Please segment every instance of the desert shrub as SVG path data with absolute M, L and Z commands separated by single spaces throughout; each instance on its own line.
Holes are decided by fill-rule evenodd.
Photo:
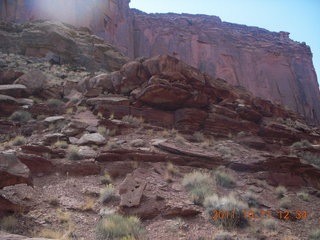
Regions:
M 214 218 L 213 211 L 223 211 L 225 214 L 227 210 L 231 214 L 227 217 L 225 217 L 216 219 L 212 219 L 213 222 L 217 222 L 227 229 L 233 229 L 236 227 L 241 227 L 246 225 L 247 224 L 247 220 L 243 212 L 248 209 L 248 205 L 245 203 L 237 199 L 233 196 L 232 195 L 220 198 L 216 195 L 211 195 L 213 196 L 206 197 L 204 201 L 204 205 L 212 218 L 213 216 Z
M 85 106 L 77 106 L 76 112 L 78 113 L 87 111 L 89 109 Z
M 275 190 L 276 193 L 278 198 L 280 199 L 284 197 L 287 192 L 287 189 L 283 186 L 279 185 L 281 186 L 278 186 Z
M 216 182 L 219 185 L 226 188 L 231 188 L 235 187 L 236 183 L 236 182 L 235 178 L 224 169 L 225 168 L 220 167 L 215 170 L 213 174 L 213 175 Z
M 262 188 L 267 188 L 268 186 L 268 185 L 267 181 L 263 180 L 258 180 L 256 181 L 257 185 L 258 186 Z
M 284 197 L 280 199 L 278 205 L 279 203 L 279 207 L 283 208 L 288 209 L 291 207 L 291 199 L 288 197 Z
M 69 145 L 66 141 L 56 141 L 58 142 L 54 143 L 54 147 L 58 148 L 67 149 Z
M 175 175 L 176 176 L 181 176 L 181 175 L 178 168 L 175 166 L 170 162 L 168 162 L 166 168 L 166 170 L 164 174 L 164 179 L 168 182 L 172 182 Z
M 182 219 L 178 217 L 174 219 L 167 224 L 167 229 L 171 232 L 177 232 L 183 227 L 184 223 Z
M 309 152 L 305 152 L 301 154 L 300 155 L 301 159 L 311 164 L 313 164 L 320 167 L 320 157 L 317 155 Z
M 314 231 L 309 234 L 309 238 L 307 239 L 312 240 L 319 240 L 320 238 L 320 227 L 319 229 L 313 230 Z
M 257 194 L 251 191 L 247 191 L 244 195 L 244 198 L 247 203 L 248 203 L 249 207 L 259 207 L 260 205 L 260 204 L 257 198 L 258 198 Z
M 219 233 L 214 236 L 213 240 L 233 240 L 234 238 L 232 237 L 230 233 L 226 232 L 221 232 L 223 233 Z
M 130 145 L 133 147 L 143 147 L 147 144 L 146 143 L 144 140 L 140 139 L 136 139 L 132 141 L 131 141 Z
M 115 189 L 113 185 L 111 184 L 110 184 L 105 187 L 105 188 L 101 190 L 100 197 L 100 202 L 104 204 L 116 199 L 117 198 L 116 195 Z
M 108 239 L 112 240 L 129 239 L 140 239 L 144 234 L 144 228 L 140 222 L 139 218 L 133 216 L 127 217 L 115 213 L 106 216 L 99 221 L 96 231 L 97 239 L 101 240 Z
M 144 119 L 142 117 L 138 118 L 130 115 L 127 115 L 123 117 L 122 120 L 124 122 L 128 123 L 132 125 L 137 126 L 142 125 L 140 124 L 144 123 Z
M 69 146 L 69 147 L 67 151 L 67 158 L 70 160 L 81 160 L 84 158 L 82 157 L 84 156 L 80 155 L 78 147 L 77 147 L 73 145 Z
M 47 106 L 54 108 L 59 108 L 63 106 L 64 104 L 64 102 L 62 100 L 58 99 L 49 99 L 46 103 Z
M 309 147 L 313 145 L 307 140 L 301 140 L 303 141 L 299 141 L 292 144 L 291 147 L 295 149 L 306 147 Z
M 200 143 L 205 141 L 206 139 L 203 133 L 197 131 L 197 133 L 196 131 L 193 135 L 193 139 L 195 142 L 199 142 Z
M 6 216 L 8 217 L 3 217 L 0 222 L 0 229 L 4 231 L 10 232 L 11 233 L 15 232 L 15 229 L 16 231 L 18 225 L 18 221 L 16 217 L 12 216 Z
M 111 174 L 106 173 L 99 179 L 101 180 L 101 184 L 111 184 L 112 183 L 112 179 L 110 175 Z
M 15 112 L 8 118 L 11 120 L 16 122 L 25 123 L 31 120 L 32 118 L 31 114 L 29 112 L 20 110 Z
M 176 137 L 175 135 L 174 140 L 176 143 L 183 144 L 187 141 L 186 140 L 181 134 L 176 134 Z
M 298 197 L 304 201 L 309 201 L 309 194 L 306 192 L 300 191 L 302 192 L 298 192 L 297 195 Z
M 97 129 L 97 133 L 98 133 L 103 136 L 106 137 L 109 135 L 109 133 L 108 135 L 109 131 L 106 127 L 102 126 L 99 126 Z
M 95 203 L 93 199 L 91 198 L 89 199 L 87 199 L 85 203 L 81 206 L 81 209 L 84 211 L 92 211 L 94 209 Z
M 262 223 L 264 227 L 268 230 L 276 230 L 276 227 L 277 223 L 274 219 L 268 218 L 269 219 L 264 219 Z
M 13 146 L 20 146 L 26 144 L 27 140 L 24 136 L 16 136 L 15 138 L 10 141 L 10 144 Z
M 188 191 L 191 198 L 194 203 L 198 205 L 202 205 L 204 201 L 205 197 L 213 193 L 212 192 L 211 179 L 209 175 L 198 172 L 193 172 L 185 175 L 182 181 L 182 184 L 186 189 Z
M 51 197 L 48 201 L 51 206 L 56 207 L 60 204 L 59 199 L 55 197 Z

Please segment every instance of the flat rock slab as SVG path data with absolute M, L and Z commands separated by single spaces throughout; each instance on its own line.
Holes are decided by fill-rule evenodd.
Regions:
M 89 144 L 95 144 L 99 145 L 104 144 L 106 140 L 101 134 L 97 133 L 93 133 L 91 134 L 84 134 L 77 142 L 78 145 Z
M 26 89 L 26 86 L 25 86 L 21 84 L 12 84 L 8 85 L 0 85 L 0 92 L 6 91 L 9 90 L 22 90 Z
M 192 146 L 193 145 L 178 146 L 174 143 L 160 141 L 156 141 L 153 145 L 159 148 L 168 152 L 174 153 L 176 154 L 188 156 L 192 157 L 207 158 L 211 159 L 212 158 L 216 159 L 216 158 L 220 156 L 216 154 L 205 150 L 203 148 Z
M 1 188 L 12 185 L 20 184 L 22 183 L 31 184 L 30 170 L 29 170 L 27 166 L 19 161 L 15 155 L 16 154 L 2 154 L 1 152 L 0 157 L 0 188 Z
M 140 176 L 138 171 L 134 171 L 132 174 L 128 174 L 125 179 L 121 184 L 119 187 L 119 193 L 121 197 L 121 199 L 120 206 L 125 207 L 132 207 L 139 206 L 143 193 L 147 183 L 146 180 L 145 180 L 141 174 Z
M 61 116 L 50 116 L 52 117 L 47 117 L 44 121 L 48 123 L 53 123 L 58 121 L 65 120 L 65 117 Z
M 99 120 L 91 111 L 86 111 L 78 113 L 73 117 L 74 119 L 74 121 L 78 121 L 84 123 L 85 123 L 89 126 L 98 126 Z
M 51 239 L 43 238 L 30 238 L 23 236 L 19 235 L 11 234 L 4 232 L 0 232 L 0 240 L 49 240 Z
M 26 96 L 26 92 L 27 90 L 26 86 L 25 86 L 21 84 L 12 84 L 8 85 L 0 85 L 0 94 L 8 95 L 14 97 L 21 97 Z
M 113 97 L 103 97 L 91 98 L 87 100 L 87 104 L 93 106 L 103 104 L 120 105 L 130 105 L 130 100 L 128 98 L 124 97 L 119 97 L 115 96 Z

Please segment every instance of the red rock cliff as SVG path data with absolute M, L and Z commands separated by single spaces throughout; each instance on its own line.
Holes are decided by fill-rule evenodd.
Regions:
M 148 14 L 135 10 L 129 9 L 129 0 L 94 0 L 89 4 L 84 0 L 55 1 L 45 0 L 40 1 L 50 5 L 49 10 L 43 11 L 44 7 L 39 5 L 39 1 L 31 0 L 18 1 L 14 0 L 0 0 L 0 19 L 14 21 L 26 21 L 32 19 L 46 18 L 62 20 L 78 26 L 85 26 L 90 28 L 98 35 L 105 38 L 108 42 L 115 45 L 123 52 L 132 58 L 143 56 L 148 57 L 160 54 L 168 53 L 218 78 L 222 78 L 235 85 L 243 86 L 256 95 L 280 104 L 305 116 L 310 123 L 320 124 L 320 98 L 319 87 L 312 61 L 312 53 L 307 45 L 290 40 L 288 33 L 282 32 L 278 33 L 269 31 L 259 28 L 223 22 L 217 17 L 204 15 L 174 14 Z M 61 12 L 58 8 L 66 10 Z

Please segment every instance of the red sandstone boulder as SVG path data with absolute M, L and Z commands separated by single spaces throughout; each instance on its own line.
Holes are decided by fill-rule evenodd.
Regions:
M 15 98 L 8 96 L 4 95 L 0 95 L 0 117 L 7 117 L 9 116 L 18 109 L 18 103 Z
M 15 81 L 14 83 L 17 84 L 21 84 L 27 87 L 27 93 L 31 94 L 35 94 L 40 92 L 41 91 L 48 80 L 44 73 L 42 71 L 36 70 L 34 70 L 30 72 L 23 75 L 16 80 Z

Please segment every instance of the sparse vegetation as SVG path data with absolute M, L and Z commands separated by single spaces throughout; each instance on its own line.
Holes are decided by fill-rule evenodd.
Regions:
M 300 154 L 301 159 L 311 164 L 313 164 L 320 167 L 320 157 L 319 155 L 308 152 L 304 152 Z
M 180 134 L 176 134 L 175 138 L 174 139 L 175 142 L 180 144 L 184 144 L 186 141 L 186 139 Z
M 48 201 L 51 206 L 55 207 L 59 206 L 60 203 L 58 198 L 54 197 L 51 197 Z
M 93 210 L 95 205 L 95 201 L 91 198 L 90 198 L 88 199 L 87 199 L 85 203 L 81 206 L 81 209 L 84 211 L 91 211 Z
M 311 232 L 308 239 L 311 240 L 319 240 L 320 238 L 320 228 L 313 230 L 313 232 Z
M 136 126 L 140 126 L 143 122 L 144 124 L 144 119 L 142 117 L 138 118 L 130 115 L 127 115 L 123 117 L 122 120 L 122 121 L 130 124 Z
M 223 232 L 216 234 L 214 238 L 212 239 L 215 240 L 231 240 L 235 239 L 231 236 L 231 234 L 227 232 Z
M 144 234 L 144 229 L 139 219 L 139 218 L 133 216 L 127 217 L 119 215 L 120 214 L 114 214 L 108 215 L 100 220 L 97 227 L 96 231 L 97 239 L 101 240 L 108 239 L 112 240 L 125 239 L 131 239 L 136 240 L 141 238 Z
M 77 146 L 72 145 L 70 146 L 69 147 L 67 151 L 67 158 L 70 160 L 81 160 L 84 158 L 79 154 L 79 150 Z
M 55 108 L 59 108 L 63 106 L 64 104 L 64 102 L 62 100 L 58 99 L 50 99 L 46 102 L 46 106 L 47 105 L 50 107 Z
M 281 186 L 278 186 L 275 190 L 276 193 L 278 198 L 280 199 L 284 197 L 287 192 L 287 189 L 283 186 L 279 185 Z
M 104 204 L 116 199 L 116 195 L 114 186 L 111 184 L 110 184 L 105 187 L 105 188 L 101 190 L 100 197 L 100 202 Z
M 87 111 L 88 110 L 86 106 L 77 106 L 76 112 L 78 113 Z
M 111 174 L 106 173 L 99 179 L 101 180 L 101 184 L 111 184 L 112 183 L 112 179 L 110 175 Z
M 184 176 L 183 181 L 182 179 L 182 184 L 187 190 L 188 191 L 193 202 L 198 205 L 202 205 L 206 197 L 212 194 L 211 178 L 208 174 L 204 174 L 200 172 L 193 172 Z
M 24 136 L 17 136 L 9 142 L 9 145 L 16 146 L 20 146 L 26 144 L 27 140 Z
M 197 131 L 197 133 L 196 131 L 193 135 L 193 140 L 196 142 L 200 143 L 205 141 L 206 139 L 203 133 Z
M 69 145 L 66 141 L 58 141 L 52 145 L 56 148 L 58 148 L 67 149 Z
M 133 147 L 143 147 L 147 144 L 146 143 L 143 139 L 136 139 L 132 141 L 131 141 L 130 145 Z
M 248 205 L 245 203 L 237 199 L 233 196 L 232 195 L 220 198 L 216 195 L 213 195 L 205 198 L 204 205 L 212 218 L 215 218 L 213 210 L 214 211 L 221 211 L 225 213 L 227 212 L 232 213 L 232 217 L 225 217 L 221 218 L 219 217 L 216 219 L 212 219 L 213 222 L 217 222 L 221 224 L 224 228 L 229 229 L 233 229 L 236 227 L 241 227 L 246 225 L 247 224 L 247 220 L 243 212 L 248 209 Z
M 268 230 L 274 231 L 275 229 L 276 231 L 276 224 L 277 224 L 275 220 L 271 218 L 267 218 L 269 219 L 264 219 L 262 223 L 264 227 Z
M 280 199 L 279 202 L 279 207 L 283 208 L 288 209 L 291 207 L 291 199 L 288 197 L 284 197 Z
M 29 112 L 20 110 L 15 112 L 10 116 L 10 118 L 9 119 L 16 122 L 25 123 L 31 120 L 32 118 L 31 114 Z
M 300 141 L 293 143 L 291 147 L 295 149 L 297 149 L 306 147 L 310 147 L 313 145 L 307 140 L 304 140 Z
M 244 195 L 244 197 L 250 208 L 251 207 L 259 207 L 260 205 L 260 204 L 257 198 L 258 198 L 257 194 L 251 191 L 247 191 Z
M 267 181 L 263 180 L 257 180 L 256 184 L 257 182 L 257 186 L 258 186 L 265 189 L 266 187 L 267 189 L 268 185 Z
M 14 216 L 6 216 L 8 217 L 3 217 L 0 222 L 0 229 L 7 232 L 14 233 L 17 228 L 18 224 L 18 221 L 16 217 Z
M 231 188 L 235 187 L 236 183 L 236 181 L 234 177 L 226 171 L 224 167 L 219 167 L 214 171 L 213 175 L 216 182 L 219 185 L 226 188 Z
M 309 201 L 309 194 L 307 192 L 301 191 L 302 192 L 298 192 L 297 195 L 298 197 L 304 201 Z
M 179 218 L 176 218 L 172 220 L 168 223 L 167 228 L 170 232 L 177 232 L 182 228 L 184 223 L 182 219 L 178 217 Z
M 61 232 L 52 230 L 50 229 L 44 228 L 46 229 L 43 229 L 38 233 L 36 237 L 48 238 L 53 239 L 61 239 L 63 235 Z
M 176 176 L 180 176 L 179 170 L 170 162 L 168 162 L 167 165 L 165 173 L 164 178 L 167 182 L 171 182 L 173 181 L 173 177 Z

